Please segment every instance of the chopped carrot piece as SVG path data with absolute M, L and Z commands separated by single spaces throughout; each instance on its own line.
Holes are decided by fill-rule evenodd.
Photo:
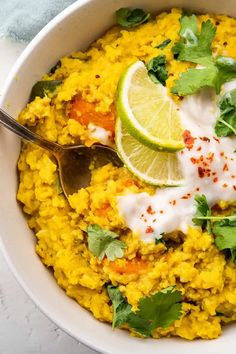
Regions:
M 88 126 L 89 123 L 93 123 L 95 125 L 103 128 L 109 131 L 113 134 L 114 134 L 115 122 L 115 110 L 113 105 L 111 108 L 111 112 L 107 113 L 96 112 L 95 108 L 97 104 L 93 103 L 90 103 L 86 101 L 80 96 L 76 96 L 73 100 L 71 104 L 70 112 L 69 113 L 69 117 L 75 119 L 81 123 L 83 125 Z
M 126 264 L 124 265 L 117 264 L 117 263 L 118 262 L 114 261 L 109 262 L 109 266 L 113 269 L 112 270 L 118 273 L 130 274 L 135 273 L 141 273 L 147 270 L 149 263 L 146 261 L 136 258 L 132 260 L 126 260 Z
M 107 213 L 111 207 L 109 203 L 104 203 L 103 206 L 96 211 L 96 215 L 100 217 L 104 217 L 108 214 Z

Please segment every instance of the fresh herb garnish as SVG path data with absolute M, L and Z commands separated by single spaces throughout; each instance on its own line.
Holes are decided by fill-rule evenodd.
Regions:
M 196 195 L 195 199 L 197 203 L 197 211 L 192 221 L 197 225 L 202 227 L 203 229 L 206 228 L 208 232 L 213 234 L 216 238 L 215 239 L 215 243 L 217 247 L 220 251 L 225 250 L 229 250 L 231 254 L 231 260 L 234 261 L 236 260 L 236 214 L 228 216 L 212 216 L 207 200 L 205 196 Z
M 150 296 L 141 298 L 138 304 L 138 310 L 135 312 L 132 311 L 130 306 L 120 292 L 118 288 L 112 287 L 107 291 L 113 303 L 114 313 L 113 328 L 117 327 L 125 323 L 131 328 L 140 334 L 147 337 L 152 335 L 153 331 L 157 328 L 165 328 L 180 318 L 182 306 L 181 303 L 181 292 L 171 287 L 158 292 Z
M 153 58 L 147 63 L 147 67 L 149 76 L 155 84 L 156 83 L 160 83 L 164 85 L 165 85 L 166 81 L 166 80 L 168 77 L 168 73 L 166 67 L 166 59 L 165 55 L 160 55 L 158 56 Z
M 163 49 L 172 41 L 169 39 L 164 40 L 162 43 L 161 43 L 154 48 L 160 49 Z
M 122 258 L 124 254 L 123 250 L 127 247 L 125 243 L 117 239 L 119 235 L 111 231 L 101 228 L 98 224 L 94 224 L 87 227 L 88 239 L 88 247 L 91 252 L 101 260 L 106 256 L 109 260 L 113 261 L 117 258 Z
M 210 20 L 202 23 L 201 30 L 199 33 L 197 23 L 197 19 L 195 15 L 191 16 L 184 16 L 180 19 L 181 27 L 179 34 L 180 34 L 181 40 L 175 44 L 172 50 L 177 60 L 188 61 L 204 66 L 200 68 L 192 68 L 181 74 L 179 79 L 175 81 L 171 91 L 175 94 L 182 96 L 190 95 L 195 93 L 202 88 L 207 87 L 213 87 L 218 94 L 223 83 L 231 80 L 236 77 L 236 61 L 231 58 L 220 56 L 213 58 L 211 46 L 216 32 L 216 28 L 213 25 Z
M 200 89 L 206 87 L 210 87 L 214 88 L 217 94 L 219 94 L 222 84 L 231 80 L 236 77 L 236 72 L 232 64 L 231 70 L 229 67 L 220 67 L 217 62 L 217 57 L 214 63 L 209 60 L 204 58 L 201 60 L 205 60 L 205 68 L 192 68 L 181 74 L 179 79 L 174 81 L 174 85 L 170 91 L 175 94 L 182 96 L 190 95 L 196 93 Z
M 54 92 L 55 90 L 62 82 L 61 80 L 47 80 L 43 81 L 40 81 L 35 84 L 32 88 L 30 96 L 29 102 L 33 101 L 36 97 L 40 97 L 43 98 L 47 93 L 48 92 Z
M 188 61 L 200 64 L 204 64 L 207 58 L 211 57 L 212 53 L 211 45 L 216 33 L 216 29 L 210 20 L 202 23 L 200 33 L 198 30 L 197 16 L 193 15 L 191 16 L 185 16 L 181 17 L 180 21 L 181 27 L 179 33 L 181 40 L 174 45 L 172 49 L 176 59 L 183 61 Z
M 164 244 L 165 246 L 165 239 L 164 241 L 163 237 L 165 234 L 166 233 L 161 233 L 161 234 L 155 237 L 155 243 L 156 245 L 160 243 Z
M 211 232 L 211 224 L 208 218 L 211 216 L 211 211 L 206 198 L 205 195 L 196 195 L 194 199 L 196 202 L 197 206 L 197 210 L 192 221 L 195 223 L 193 224 L 200 226 L 204 229 L 206 228 L 209 233 Z M 207 217 L 207 219 L 204 218 Z
M 215 128 L 216 135 L 219 137 L 225 137 L 234 134 L 236 135 L 236 89 L 233 89 L 233 90 L 227 93 L 223 96 L 219 102 L 220 115 L 218 119 L 217 120 Z
M 117 23 L 123 27 L 128 27 L 128 28 L 137 26 L 145 22 L 149 19 L 150 15 L 150 13 L 147 13 L 143 10 L 138 8 L 133 10 L 131 10 L 128 8 L 120 8 L 120 9 L 116 11 L 116 17 Z
M 192 68 L 181 74 L 179 79 L 174 81 L 174 85 L 171 90 L 171 92 L 177 95 L 182 96 L 190 95 L 195 93 L 201 89 L 201 88 L 208 87 L 215 87 L 216 78 L 217 74 L 215 67 L 210 67 L 208 68 L 196 69 L 192 69 Z
M 229 250 L 231 255 L 231 260 L 234 261 L 236 260 L 236 214 L 235 216 L 235 220 L 233 220 L 225 219 L 219 222 L 215 222 L 213 226 L 213 234 L 218 237 L 216 237 L 215 242 L 216 245 L 220 251 L 225 250 Z
M 112 327 L 113 329 L 117 327 L 119 327 L 128 321 L 128 317 L 131 313 L 131 306 L 122 295 L 118 288 L 114 286 L 110 285 L 107 288 L 108 294 L 112 302 L 113 306 L 113 313 L 114 311 Z

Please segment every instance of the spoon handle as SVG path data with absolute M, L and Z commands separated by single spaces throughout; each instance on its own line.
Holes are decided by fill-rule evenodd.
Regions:
M 19 123 L 8 114 L 1 109 L 0 110 L 0 123 L 1 123 L 7 128 L 20 137 L 50 151 L 55 153 L 61 150 L 61 148 L 59 144 L 45 140 L 39 135 L 35 133 L 34 133 Z

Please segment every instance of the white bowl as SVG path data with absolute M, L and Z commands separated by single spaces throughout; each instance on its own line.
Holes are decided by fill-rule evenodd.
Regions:
M 135 338 L 129 336 L 128 332 L 117 330 L 113 332 L 111 326 L 99 322 L 93 318 L 91 314 L 82 308 L 73 300 L 66 296 L 63 290 L 59 288 L 52 275 L 41 262 L 35 252 L 35 238 L 29 229 L 21 209 L 16 201 L 17 179 L 16 165 L 21 141 L 1 127 L 0 132 L 0 229 L 1 235 L 0 244 L 4 254 L 16 278 L 25 290 L 42 311 L 60 327 L 75 338 L 100 352 L 114 354 L 127 353 L 169 354 L 179 352 L 183 354 L 200 354 L 204 353 L 221 354 L 227 351 L 232 354 L 235 343 L 234 333 L 235 325 L 225 327 L 221 338 L 211 341 L 198 340 L 191 342 L 179 339 L 143 340 Z M 183 7 L 203 12 L 224 13 L 236 17 L 236 0 L 219 1 L 209 0 L 92 0 L 80 0 L 65 10 L 46 26 L 27 47 L 15 65 L 6 83 L 0 106 L 15 117 L 26 104 L 33 84 L 56 63 L 59 58 L 77 49 L 85 49 L 92 41 L 100 36 L 114 21 L 114 13 L 118 8 L 126 6 L 140 7 L 155 12 L 173 7 Z

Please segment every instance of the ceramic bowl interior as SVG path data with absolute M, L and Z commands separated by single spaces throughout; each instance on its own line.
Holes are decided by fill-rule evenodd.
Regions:
M 90 313 L 80 307 L 76 302 L 65 295 L 64 291 L 57 286 L 51 272 L 44 267 L 34 251 L 35 243 L 35 238 L 29 229 L 21 210 L 16 201 L 17 179 L 16 165 L 20 147 L 20 141 L 12 134 L 7 132 L 4 128 L 0 128 L 0 223 L 1 247 L 14 274 L 25 290 L 44 313 L 69 334 L 93 348 L 103 353 L 120 354 L 136 353 L 167 354 L 179 352 L 183 354 L 216 354 L 228 351 L 232 354 L 235 344 L 234 325 L 225 327 L 222 338 L 212 341 L 197 340 L 193 342 L 173 338 L 156 341 L 151 339 L 143 340 L 131 337 L 127 332 L 119 330 L 112 331 L 111 326 L 95 320 Z M 217 1 L 213 0 L 92 0 L 80 0 L 68 8 L 47 25 L 30 44 L 23 53 L 10 74 L 5 86 L 4 94 L 1 99 L 0 106 L 16 118 L 20 110 L 26 105 L 32 85 L 57 62 L 60 57 L 78 49 L 84 49 L 115 22 L 114 11 L 121 7 L 141 7 L 153 13 L 173 7 L 183 7 L 202 12 L 221 13 L 236 16 L 236 0 Z

